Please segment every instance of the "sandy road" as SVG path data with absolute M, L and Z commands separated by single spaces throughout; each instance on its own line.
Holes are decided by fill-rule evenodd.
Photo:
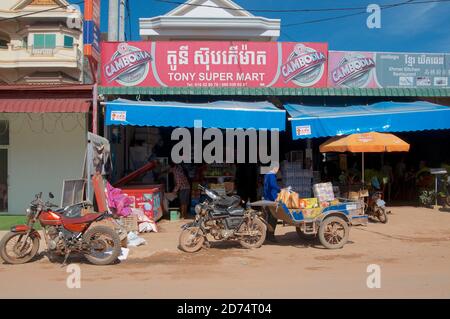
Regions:
M 266 245 L 256 250 L 244 250 L 234 243 L 217 243 L 210 249 L 194 254 L 186 254 L 177 249 L 180 222 L 160 222 L 161 232 L 144 235 L 148 242 L 146 246 L 132 248 L 128 260 L 116 265 L 102 267 L 81 263 L 81 289 L 67 289 L 66 282 L 68 274 L 61 265 L 50 263 L 46 257 L 24 265 L 10 265 L 0 264 L 0 298 L 17 298 L 25 297 L 92 298 L 96 297 L 115 298 L 348 298 L 450 298 L 450 213 L 410 207 L 393 208 L 388 225 L 371 223 L 366 227 L 353 227 L 350 234 L 350 241 L 343 249 L 331 250 L 298 239 L 293 227 L 279 225 L 276 233 L 279 245 Z M 381 289 L 367 289 L 367 267 L 370 263 L 381 266 Z

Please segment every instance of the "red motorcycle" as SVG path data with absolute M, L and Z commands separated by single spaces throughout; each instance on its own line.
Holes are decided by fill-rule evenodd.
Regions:
M 23 264 L 34 258 L 38 252 L 41 236 L 34 226 L 38 220 L 42 228 L 50 261 L 57 256 L 64 256 L 64 265 L 72 252 L 82 253 L 90 263 L 97 265 L 107 265 L 115 262 L 121 252 L 121 244 L 119 234 L 112 228 L 101 225 L 90 227 L 92 223 L 111 217 L 111 213 L 91 213 L 80 217 L 81 209 L 86 208 L 92 205 L 86 202 L 62 208 L 56 209 L 57 205 L 42 201 L 42 192 L 36 195 L 27 211 L 27 224 L 13 226 L 10 232 L 5 235 L 0 242 L 0 257 L 6 262 L 12 264 Z M 51 192 L 48 197 L 53 198 Z M 79 217 L 69 217 L 73 215 Z

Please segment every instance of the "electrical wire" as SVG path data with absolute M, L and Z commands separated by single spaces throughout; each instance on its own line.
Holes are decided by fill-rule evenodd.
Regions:
M 310 20 L 297 23 L 283 24 L 283 27 L 288 27 L 301 25 L 310 24 L 321 22 L 325 22 L 330 21 L 341 19 L 349 17 L 363 14 L 367 14 L 367 10 L 362 10 L 364 11 L 359 11 L 355 13 L 353 13 L 337 16 L 325 18 L 317 19 Z M 380 10 L 384 10 L 393 8 L 408 4 L 413 3 L 414 0 L 408 0 L 403 2 L 395 4 L 384 6 L 380 6 Z M 450 1 L 450 0 L 439 0 L 442 1 Z M 430 0 L 433 1 L 438 1 L 436 0 Z
M 80 129 L 85 130 L 86 126 L 84 114 L 76 113 L 63 113 L 59 114 L 51 113 L 41 113 L 37 114 L 27 113 L 8 113 L 8 116 L 4 116 L 4 114 L 0 114 L 0 121 L 5 121 L 6 123 L 2 129 L 0 135 L 5 134 L 8 129 L 9 135 L 22 133 L 22 131 L 28 127 L 28 131 L 37 134 L 54 134 L 59 131 L 61 132 L 70 133 Z M 73 127 L 68 127 L 68 123 L 74 123 Z M 49 125 L 50 122 L 52 126 Z
M 326 8 L 294 9 L 296 8 L 290 9 L 252 9 L 234 8 L 202 4 L 188 3 L 183 2 L 179 1 L 169 0 L 154 0 L 155 2 L 175 4 L 180 5 L 184 5 L 200 7 L 205 7 L 219 9 L 223 9 L 231 11 L 242 11 L 255 12 L 278 13 L 288 13 L 311 12 L 323 12 L 338 11 L 365 10 L 368 6 L 360 7 L 353 7 L 331 8 Z M 380 7 L 391 7 L 400 5 L 411 4 L 418 4 L 438 2 L 446 2 L 450 1 L 450 0 L 428 0 L 416 1 L 410 0 L 412 1 L 401 2 L 390 4 L 380 5 Z

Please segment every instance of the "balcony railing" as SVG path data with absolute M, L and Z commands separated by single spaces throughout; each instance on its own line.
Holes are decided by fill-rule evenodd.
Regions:
M 58 58 L 58 60 L 66 60 L 70 61 L 78 62 L 82 60 L 82 52 L 77 44 L 72 47 L 66 47 L 60 46 L 53 48 L 46 48 L 30 46 L 14 46 L 9 43 L 7 48 L 0 47 L 0 61 L 19 61 L 25 59 L 29 59 L 30 57 L 37 58 L 41 57 L 45 58 L 52 57 Z
M 40 47 L 28 46 L 28 48 L 27 49 L 31 56 L 42 56 L 51 57 L 55 55 L 56 50 L 58 50 L 58 48 L 44 48 Z

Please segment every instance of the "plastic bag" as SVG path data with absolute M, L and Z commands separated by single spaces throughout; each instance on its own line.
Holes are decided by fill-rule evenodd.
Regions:
M 131 247 L 135 247 L 146 244 L 146 240 L 138 236 L 139 235 L 135 232 L 129 232 L 127 237 L 128 241 L 128 246 Z

